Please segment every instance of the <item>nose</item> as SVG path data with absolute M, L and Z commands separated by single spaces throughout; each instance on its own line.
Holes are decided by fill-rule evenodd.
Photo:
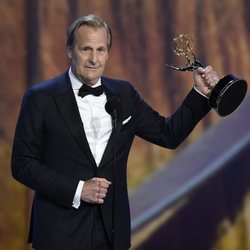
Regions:
M 92 51 L 92 52 L 89 57 L 89 61 L 93 64 L 96 64 L 97 62 L 97 56 L 96 51 Z

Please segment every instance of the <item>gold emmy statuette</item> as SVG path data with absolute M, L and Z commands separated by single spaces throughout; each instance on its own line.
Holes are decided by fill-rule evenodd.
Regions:
M 231 74 L 229 74 L 222 78 L 211 91 L 211 92 L 208 98 L 209 104 L 211 107 L 215 109 L 217 113 L 221 116 L 225 116 L 231 113 L 240 105 L 244 98 L 246 94 L 247 90 L 247 83 L 244 79 L 240 79 Z M 179 71 L 191 71 L 195 70 L 199 67 L 204 67 L 201 62 L 197 60 L 193 52 L 193 40 L 189 35 L 185 34 L 181 34 L 173 39 L 172 49 L 174 53 L 178 56 L 184 56 L 187 61 L 185 67 L 179 67 L 172 65 L 166 64 L 169 68 Z

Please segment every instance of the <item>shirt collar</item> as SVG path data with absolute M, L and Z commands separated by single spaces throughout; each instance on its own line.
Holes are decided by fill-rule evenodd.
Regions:
M 70 67 L 68 72 L 71 83 L 72 89 L 75 90 L 79 90 L 81 87 L 83 83 L 79 81 L 73 73 L 71 67 Z M 99 78 L 96 84 L 95 84 L 90 87 L 96 87 L 101 85 L 101 78 Z

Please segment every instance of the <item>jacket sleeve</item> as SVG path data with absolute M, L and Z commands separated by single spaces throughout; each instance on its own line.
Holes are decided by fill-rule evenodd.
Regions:
M 134 116 L 136 120 L 136 134 L 140 137 L 146 140 L 163 147 L 174 149 L 191 133 L 194 128 L 203 117 L 207 114 L 210 109 L 207 99 L 192 89 L 188 94 L 184 101 L 179 107 L 172 115 L 168 117 L 164 117 L 160 115 L 154 110 L 146 103 L 141 98 L 136 91 L 133 91 L 133 106 L 136 107 L 134 112 Z
M 43 143 L 45 136 L 45 130 L 43 124 L 44 111 L 46 111 L 46 107 L 45 103 L 41 104 L 36 94 L 32 90 L 28 90 L 24 96 L 22 103 L 14 137 L 11 164 L 12 175 L 17 180 L 30 188 L 63 206 L 71 207 L 73 199 L 79 180 L 77 180 L 61 174 L 45 165 L 42 161 L 43 147 L 44 147 Z

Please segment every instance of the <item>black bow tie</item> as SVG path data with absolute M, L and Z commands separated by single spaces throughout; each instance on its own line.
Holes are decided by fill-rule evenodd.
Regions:
M 101 85 L 97 87 L 93 88 L 85 84 L 83 84 L 79 90 L 78 95 L 79 96 L 83 98 L 84 96 L 89 95 L 100 96 L 104 91 L 104 87 L 105 86 Z

